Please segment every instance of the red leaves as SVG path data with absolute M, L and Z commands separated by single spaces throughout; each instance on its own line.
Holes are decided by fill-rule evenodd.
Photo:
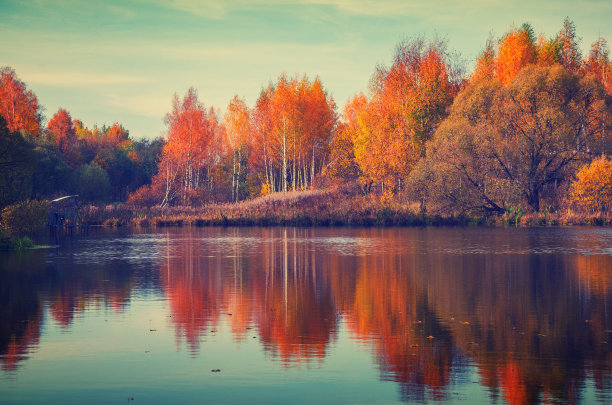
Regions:
M 0 68 L 0 114 L 5 118 L 8 127 L 10 131 L 21 131 L 33 135 L 40 135 L 41 132 L 40 125 L 41 118 L 39 112 L 39 107 L 37 97 L 33 92 L 26 89 L 26 85 L 17 78 L 14 70 L 8 67 Z
M 47 135 L 56 145 L 61 152 L 64 153 L 68 151 L 68 149 L 72 148 L 76 139 L 76 133 L 71 116 L 65 109 L 59 109 L 49 122 L 46 129 Z
M 609 59 L 609 51 L 607 42 L 604 38 L 600 38 L 592 45 L 588 59 L 584 62 L 584 72 L 587 74 L 593 74 L 604 86 L 608 94 L 612 95 L 612 64 Z

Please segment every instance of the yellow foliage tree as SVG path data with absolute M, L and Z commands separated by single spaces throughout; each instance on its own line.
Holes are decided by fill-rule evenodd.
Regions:
M 599 211 L 608 212 L 612 209 L 612 160 L 602 155 L 602 157 L 584 166 L 577 174 L 576 179 L 572 184 L 570 191 L 570 199 L 572 204 L 588 212 L 595 212 Z

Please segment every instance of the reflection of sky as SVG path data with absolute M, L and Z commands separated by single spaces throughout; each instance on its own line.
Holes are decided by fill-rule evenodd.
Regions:
M 5 375 L 0 380 L 1 402 L 70 403 L 102 402 L 107 403 L 125 401 L 130 397 L 142 403 L 259 403 L 398 403 L 397 384 L 391 381 L 379 381 L 379 371 L 373 361 L 374 354 L 363 343 L 351 337 L 343 322 L 339 327 L 338 339 L 333 343 L 324 359 L 295 367 L 283 367 L 264 352 L 255 328 L 249 331 L 248 338 L 238 342 L 232 339 L 231 325 L 223 319 L 213 332 L 201 337 L 201 346 L 198 355 L 191 354 L 187 346 L 177 341 L 166 303 L 154 296 L 149 299 L 133 300 L 125 312 L 116 312 L 110 309 L 87 310 L 66 329 L 51 321 L 45 325 L 39 348 L 31 354 L 27 364 L 12 375 Z M 487 390 L 474 382 L 479 377 L 471 370 L 455 376 L 448 389 L 450 402 L 469 399 L 473 403 L 489 403 Z M 211 369 L 220 369 L 221 373 L 212 373 Z
M 2 0 L 0 6 L 0 66 L 10 65 L 38 96 L 48 119 L 62 106 L 90 127 L 119 121 L 136 137 L 159 136 L 164 131 L 163 116 L 170 110 L 172 93 L 184 94 L 189 86 L 195 86 L 205 105 L 224 109 L 234 94 L 245 97 L 248 105 L 253 106 L 262 87 L 282 73 L 319 76 L 340 107 L 356 92 L 367 91 L 368 81 L 378 63 L 390 63 L 395 44 L 403 38 L 422 34 L 447 36 L 452 48 L 460 52 L 470 68 L 490 33 L 501 35 L 512 25 L 530 21 L 537 32 L 551 36 L 559 30 L 564 16 L 575 20 L 584 51 L 600 35 L 612 41 L 612 7 L 608 0 L 573 1 L 569 0 L 471 1 L 383 0 L 374 2 L 349 0 L 301 0 L 289 3 L 273 0 L 246 0 L 230 1 L 208 0 L 130 0 L 90 1 L 64 0 L 46 1 Z

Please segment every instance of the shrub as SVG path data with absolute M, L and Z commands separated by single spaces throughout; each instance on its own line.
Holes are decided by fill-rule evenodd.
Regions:
M 603 156 L 584 166 L 577 174 L 576 179 L 572 184 L 570 191 L 570 199 L 571 203 L 580 209 L 589 212 L 609 212 L 612 208 L 612 160 Z
M 33 247 L 34 245 L 33 241 L 28 237 L 26 236 L 21 237 L 17 236 L 19 237 L 15 237 L 10 240 L 10 247 L 13 249 L 19 250 L 19 251 Z
M 148 185 L 144 185 L 129 195 L 127 202 L 127 204 L 137 207 L 145 207 L 150 208 L 156 205 L 160 204 L 163 199 L 163 190 L 156 185 L 152 186 Z
M 11 236 L 29 234 L 33 234 L 44 228 L 48 221 L 48 202 L 44 201 L 29 200 L 5 207 L 2 211 L 2 227 L 7 235 Z

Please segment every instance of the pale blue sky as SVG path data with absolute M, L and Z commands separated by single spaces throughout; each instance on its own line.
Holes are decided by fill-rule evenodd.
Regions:
M 173 93 L 184 94 L 189 86 L 195 86 L 203 103 L 223 111 L 234 93 L 245 98 L 249 106 L 253 106 L 262 87 L 282 73 L 318 76 L 341 109 L 347 99 L 357 92 L 364 91 L 377 63 L 389 64 L 396 44 L 402 39 L 421 34 L 447 37 L 450 48 L 460 52 L 469 70 L 491 31 L 500 36 L 512 25 L 530 22 L 538 32 L 550 37 L 559 30 L 565 15 L 574 20 L 585 52 L 598 35 L 612 41 L 612 0 L 501 1 L 465 0 L 393 1 L 304 0 L 292 2 L 270 0 L 211 1 L 165 0 L 80 0 L 0 0 L 0 66 L 11 66 L 38 96 L 48 120 L 61 106 L 90 127 L 118 121 L 128 129 L 133 137 L 152 137 L 164 134 L 163 116 L 169 111 Z

